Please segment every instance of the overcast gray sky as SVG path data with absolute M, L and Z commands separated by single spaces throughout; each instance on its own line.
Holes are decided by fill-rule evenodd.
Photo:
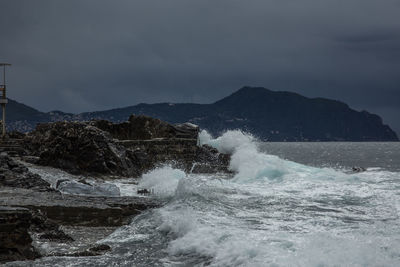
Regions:
M 14 64 L 8 71 L 9 97 L 43 111 L 60 110 L 71 112 L 91 111 L 132 105 L 143 102 L 187 102 L 212 103 L 245 85 L 266 87 L 275 90 L 293 91 L 312 97 L 325 97 L 341 100 L 358 110 L 366 110 L 378 114 L 398 132 L 400 132 L 400 0 L 185 0 L 107 0 L 70 0 L 66 1 L 48 0 L 0 0 L 0 62 L 5 61 Z

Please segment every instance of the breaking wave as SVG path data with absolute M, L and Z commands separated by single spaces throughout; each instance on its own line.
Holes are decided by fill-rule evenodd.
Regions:
M 370 169 L 363 173 L 349 174 L 332 169 L 312 167 L 285 160 L 260 151 L 256 138 L 240 131 L 229 131 L 216 139 L 203 130 L 200 135 L 200 143 L 215 147 L 221 152 L 232 154 L 230 169 L 236 173 L 231 179 L 216 175 L 186 174 L 182 171 L 168 166 L 161 167 L 143 175 L 137 187 L 154 188 L 156 195 L 166 198 L 167 204 L 160 208 L 146 212 L 134 218 L 131 224 L 120 228 L 103 241 L 113 247 L 113 253 L 92 259 L 93 266 L 106 266 L 112 264 L 119 266 L 321 266 L 400 266 L 400 177 L 399 173 L 375 169 Z

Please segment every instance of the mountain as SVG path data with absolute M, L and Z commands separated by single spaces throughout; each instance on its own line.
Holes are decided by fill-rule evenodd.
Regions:
M 102 111 L 82 113 L 76 115 L 59 112 L 42 113 L 32 109 L 32 117 L 27 114 L 14 121 L 10 118 L 10 128 L 19 121 L 24 121 L 28 124 L 33 125 L 40 121 L 71 120 L 105 119 L 116 122 L 126 121 L 130 114 L 142 114 L 157 118 L 172 123 L 191 122 L 215 135 L 230 129 L 240 129 L 249 132 L 263 140 L 276 141 L 399 141 L 396 133 L 388 126 L 383 124 L 379 116 L 364 111 L 360 112 L 352 109 L 346 104 L 338 101 L 321 98 L 308 98 L 295 93 L 273 91 L 260 87 L 244 87 L 234 93 L 212 104 L 175 104 L 171 103 L 143 104 L 121 108 Z
M 48 115 L 24 104 L 18 102 L 11 99 L 8 99 L 7 110 L 6 109 L 7 120 L 12 122 L 17 121 L 25 121 L 23 120 L 35 121 L 39 122 L 40 121 L 47 121 L 48 119 Z
M 24 104 L 8 98 L 8 103 L 6 107 L 6 115 L 7 129 L 8 131 L 15 130 L 22 132 L 27 132 L 33 130 L 36 126 L 37 123 L 65 120 L 72 120 L 78 116 L 70 113 L 66 113 L 59 111 L 53 111 L 46 113 L 37 110 Z

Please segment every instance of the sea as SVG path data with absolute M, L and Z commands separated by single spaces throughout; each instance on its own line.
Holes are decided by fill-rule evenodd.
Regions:
M 240 131 L 229 131 L 216 138 L 203 131 L 200 135 L 200 142 L 212 146 L 225 153 L 232 153 L 230 168 L 235 174 L 192 174 L 166 165 L 144 174 L 135 186 L 123 180 L 112 182 L 120 188 L 122 195 L 136 195 L 135 187 L 150 188 L 155 192 L 151 197 L 159 198 L 165 203 L 162 207 L 144 212 L 134 218 L 130 224 L 119 228 L 97 243 L 110 245 L 113 249 L 104 255 L 93 257 L 49 257 L 18 265 L 41 266 L 320 266 L 400 266 L 400 142 L 380 143 L 337 142 L 299 143 L 281 143 L 259 142 L 256 138 Z

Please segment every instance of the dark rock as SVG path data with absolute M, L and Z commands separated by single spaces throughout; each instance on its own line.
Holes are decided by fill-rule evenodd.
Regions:
M 148 195 L 150 194 L 150 191 L 147 189 L 138 189 L 137 192 L 137 194 Z
M 154 140 L 129 140 L 119 141 L 119 144 L 124 145 L 128 150 L 135 150 L 143 153 L 145 160 L 137 159 L 140 164 L 142 172 L 144 172 L 158 166 L 169 164 L 174 167 L 182 169 L 188 172 L 202 173 L 223 172 L 229 172 L 228 168 L 230 160 L 230 155 L 219 153 L 218 150 L 206 145 L 198 147 L 196 139 L 156 139 Z
M 71 181 L 68 179 L 61 179 L 57 180 L 55 187 L 57 190 L 59 188 L 60 184 L 62 184 L 64 182 Z
M 158 138 L 165 138 L 169 139 L 174 138 L 180 138 L 197 139 L 199 128 L 195 125 L 188 123 L 173 125 L 157 119 L 141 115 L 139 116 L 131 115 L 127 122 L 116 124 L 104 120 L 92 121 L 91 124 L 105 131 L 110 133 L 113 138 L 121 140 L 148 140 Z
M 132 217 L 147 209 L 158 207 L 162 204 L 158 200 L 140 197 L 90 197 L 84 196 L 62 195 L 55 191 L 41 192 L 37 190 L 8 187 L 1 187 L 0 202 L 0 263 L 18 260 L 32 260 L 40 256 L 32 245 L 31 232 L 37 242 L 49 241 L 61 243 L 70 242 L 74 240 L 60 228 L 60 225 L 66 226 L 105 227 L 116 227 L 129 223 Z M 102 254 L 110 249 L 107 245 L 99 245 L 80 252 L 60 255 L 61 256 L 93 256 Z
M 178 124 L 174 124 L 174 126 L 176 133 L 176 138 L 195 139 L 199 138 L 198 137 L 199 132 L 199 128 L 197 125 L 190 123 L 182 123 Z
M 102 226 L 120 226 L 129 222 L 131 217 L 138 214 L 142 211 L 160 206 L 161 202 L 158 200 L 140 197 L 113 197 L 93 196 L 71 195 L 63 195 L 53 192 L 40 192 L 24 189 L 13 189 L 7 190 L 3 188 L 0 197 L 0 206 L 8 206 L 28 208 L 33 211 L 41 214 L 56 224 L 76 226 L 89 226 L 93 227 Z
M 38 163 L 40 159 L 40 157 L 36 156 L 23 156 L 22 159 L 23 161 L 33 164 L 38 164 Z
M 355 173 L 363 172 L 367 170 L 366 169 L 362 167 L 354 166 L 356 167 L 352 167 L 352 171 Z
M 206 145 L 197 148 L 195 159 L 193 164 L 191 168 L 191 173 L 217 173 L 215 172 L 233 173 L 229 169 L 230 159 L 231 159 L 230 155 L 218 152 L 218 150 Z
M 125 176 L 139 176 L 140 172 L 135 161 L 129 157 L 134 157 L 134 153 L 127 153 L 125 148 L 117 144 L 111 137 L 109 133 L 87 123 L 79 122 L 55 122 L 57 123 L 39 124 L 36 128 L 36 130 L 27 135 L 25 144 L 33 156 L 40 157 L 38 163 L 42 165 L 50 166 L 62 169 L 74 174 L 85 173 L 118 175 Z
M 125 140 L 117 142 L 129 150 L 134 152 L 136 157 L 136 162 L 138 162 L 142 172 L 150 170 L 160 165 L 170 164 L 174 167 L 189 170 L 195 159 L 196 152 L 198 148 L 196 139 L 155 139 L 151 140 Z
M 32 240 L 29 234 L 29 230 L 31 225 L 32 215 L 28 209 L 20 208 L 0 207 L 0 264 L 9 261 L 32 260 L 41 256 L 39 254 L 32 245 Z
M 35 210 L 37 211 L 32 211 L 32 224 L 30 228 L 31 231 L 36 233 L 39 234 L 39 239 L 53 241 L 64 242 L 73 241 L 73 239 L 68 235 L 63 232 L 60 228 L 59 224 L 58 224 L 51 220 L 46 217 L 41 211 L 42 210 Z
M 0 186 L 14 187 L 19 188 L 34 189 L 38 191 L 56 191 L 51 188 L 49 183 L 43 180 L 39 175 L 31 173 L 25 166 L 19 163 L 12 158 L 6 155 L 0 155 Z
M 25 137 L 25 133 L 19 132 L 14 130 L 14 131 L 7 132 L 7 138 L 16 139 L 23 139 Z
M 232 171 L 229 171 L 230 155 L 221 153 L 219 153 L 217 149 L 207 145 L 203 145 L 197 149 L 194 163 L 191 169 L 191 173 L 207 173 L 224 172 L 229 173 Z
M 174 126 L 165 122 L 145 116 L 137 116 L 131 115 L 128 122 L 115 124 L 105 121 L 77 122 L 58 122 L 38 125 L 35 131 L 29 133 L 25 139 L 26 146 L 33 156 L 39 156 L 38 164 L 60 168 L 74 174 L 93 174 L 138 177 L 143 173 L 161 165 L 170 164 L 174 167 L 181 168 L 187 171 L 203 172 L 222 171 L 227 170 L 230 156 L 221 154 L 209 147 L 199 147 L 197 143 L 198 127 L 189 123 Z M 195 162 L 197 167 L 193 168 Z
M 107 251 L 111 249 L 111 247 L 105 244 L 102 244 L 98 245 L 89 249 L 90 251 L 97 252 L 102 252 Z

